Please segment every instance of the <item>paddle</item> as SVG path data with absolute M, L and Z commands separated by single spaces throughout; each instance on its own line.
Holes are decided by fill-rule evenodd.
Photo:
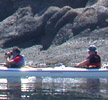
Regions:
M 51 68 L 56 67 L 63 67 L 64 69 L 65 65 L 62 63 L 54 63 L 50 62 L 52 63 L 47 62 L 49 63 L 45 63 L 35 64 L 25 64 L 28 65 L 24 67 L 29 68 L 42 68 L 46 67 L 44 68 L 49 67 L 53 67 Z
M 6 63 L 0 63 L 0 65 L 2 65 L 6 66 Z

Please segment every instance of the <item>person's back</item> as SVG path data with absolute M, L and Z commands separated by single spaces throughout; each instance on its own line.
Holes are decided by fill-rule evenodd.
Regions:
M 16 57 L 12 59 L 12 60 L 16 63 L 10 66 L 12 68 L 19 68 L 24 66 L 25 64 L 25 59 L 24 55 L 17 55 Z
M 16 64 L 16 65 L 20 66 L 24 66 L 25 64 L 25 56 L 24 55 L 20 55 L 21 57 L 21 61 Z
M 88 68 L 100 68 L 101 66 L 101 58 L 99 54 L 95 53 L 91 54 L 90 57 L 89 55 L 87 59 L 89 60 L 88 64 L 87 65 Z

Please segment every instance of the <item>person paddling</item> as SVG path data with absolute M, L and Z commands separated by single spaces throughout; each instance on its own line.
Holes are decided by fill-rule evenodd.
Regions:
M 19 68 L 23 66 L 24 66 L 25 60 L 24 61 L 24 56 L 19 53 L 21 52 L 20 49 L 18 47 L 14 47 L 10 52 L 6 53 L 5 54 L 6 64 L 3 64 L 9 68 Z
M 77 64 L 76 66 L 79 67 L 94 68 L 100 68 L 101 66 L 101 58 L 99 54 L 97 53 L 97 49 L 95 45 L 90 45 L 88 49 L 88 53 L 89 55 L 86 60 L 83 61 Z

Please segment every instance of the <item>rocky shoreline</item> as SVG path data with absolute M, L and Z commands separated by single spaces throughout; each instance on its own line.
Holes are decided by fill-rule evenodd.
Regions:
M 99 32 L 104 30 L 102 29 L 97 32 L 98 35 L 94 35 L 94 33 L 89 33 L 85 35 L 86 34 L 80 34 L 80 35 L 75 37 L 63 44 L 59 46 L 51 47 L 47 50 L 40 51 L 40 46 L 34 46 L 24 50 L 23 53 L 27 56 L 27 60 L 28 62 L 31 61 L 35 64 L 48 63 L 55 64 L 59 63 L 63 63 L 66 66 L 71 66 L 71 67 L 75 66 L 75 64 L 85 59 L 88 55 L 87 48 L 88 50 L 89 45 L 93 44 L 96 45 L 99 53 L 101 55 L 102 63 L 107 63 L 108 61 L 108 55 L 107 57 L 108 53 L 107 54 L 108 46 L 108 39 L 107 41 L 108 36 L 107 33 L 105 33 L 101 34 L 103 33 Z M 107 29 L 108 31 L 108 28 L 106 28 Z

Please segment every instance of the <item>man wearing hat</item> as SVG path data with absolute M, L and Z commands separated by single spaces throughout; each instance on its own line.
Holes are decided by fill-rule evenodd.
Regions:
M 13 47 L 15 48 L 11 48 L 13 49 L 9 52 L 5 54 L 6 64 L 3 64 L 6 66 L 10 68 L 19 68 L 23 66 L 24 66 L 25 60 L 24 61 L 24 56 L 19 53 L 21 52 L 20 49 L 17 47 Z
M 90 45 L 90 47 L 88 49 L 88 53 L 89 55 L 86 60 L 81 62 L 76 65 L 76 66 L 80 67 L 93 68 L 100 68 L 101 66 L 101 58 L 99 54 L 97 54 L 97 49 L 95 45 Z

